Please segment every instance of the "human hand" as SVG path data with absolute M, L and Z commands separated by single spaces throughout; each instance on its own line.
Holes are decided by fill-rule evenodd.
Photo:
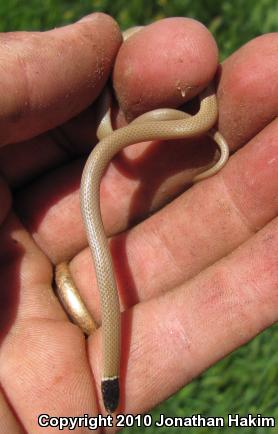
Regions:
M 267 35 L 250 43 L 225 62 L 218 87 L 220 111 L 219 128 L 234 150 L 245 145 L 219 174 L 184 192 L 179 198 L 135 227 L 133 222 L 143 220 L 147 213 L 161 206 L 182 190 L 192 177 L 192 167 L 210 164 L 215 148 L 204 140 L 193 143 L 158 143 L 133 146 L 122 154 L 110 165 L 102 184 L 102 210 L 107 233 L 114 236 L 111 243 L 124 313 L 123 317 L 122 404 L 120 411 L 139 414 L 161 401 L 219 359 L 248 340 L 277 319 L 275 259 L 276 209 L 275 132 L 277 121 L 271 121 L 277 114 L 274 75 L 276 69 L 274 52 L 277 39 L 274 35 Z M 0 373 L 3 390 L 23 426 L 30 432 L 38 432 L 36 416 L 41 412 L 56 415 L 95 414 L 99 408 L 93 393 L 99 384 L 101 365 L 100 330 L 88 339 L 89 366 L 83 335 L 67 319 L 51 290 L 52 264 L 73 257 L 70 267 L 78 287 L 96 319 L 100 320 L 97 291 L 90 254 L 87 248 L 79 211 L 78 186 L 83 163 L 74 156 L 94 144 L 94 109 L 90 108 L 61 128 L 23 143 L 2 148 L 0 155 L 1 169 L 11 184 L 19 188 L 15 201 L 17 213 L 39 246 L 40 250 L 14 216 L 8 215 L 2 227 L 1 286 L 7 289 L 2 308 L 2 342 Z M 114 82 L 121 102 L 130 117 L 162 104 L 158 97 L 165 98 L 165 105 L 178 105 L 181 101 L 181 87 L 190 85 L 196 93 L 212 79 L 217 62 L 216 48 L 209 34 L 196 22 L 181 20 L 159 22 L 163 33 L 153 26 L 131 39 L 119 53 L 114 74 Z M 55 80 L 53 100 L 16 120 L 18 135 L 12 136 L 6 121 L 4 142 L 20 140 L 20 132 L 30 131 L 28 137 L 67 120 L 95 98 L 79 89 L 65 101 L 63 85 L 65 78 L 58 75 L 60 64 L 50 74 Z M 70 51 L 70 60 L 78 54 L 86 61 L 92 38 L 95 34 L 87 21 L 89 38 L 80 51 L 79 42 Z M 159 65 L 153 61 L 153 46 L 168 33 L 168 44 L 162 43 L 164 57 Z M 108 63 L 112 62 L 119 42 L 119 35 L 115 33 L 115 45 L 111 48 L 111 36 L 105 35 Z M 3 182 L 3 217 L 9 213 L 9 194 Z M 1 401 L 10 418 L 7 432 L 16 432 L 17 421 Z M 184 63 L 184 49 L 197 61 Z M 86 69 L 76 62 L 73 77 Z M 184 31 L 190 34 L 189 40 L 178 45 Z M 23 189 L 23 184 L 35 175 L 41 176 Z M 85 74 L 76 80 L 77 87 L 83 85 Z M 51 122 L 37 125 L 39 117 L 46 121 L 49 115 Z M 104 80 L 96 83 L 98 90 L 103 86 Z M 116 121 L 123 122 L 120 112 Z M 273 100 L 268 98 L 270 86 Z M 117 235 L 128 226 L 130 230 Z M 71 150 L 69 159 L 65 149 Z M 156 75 L 151 73 L 156 64 Z

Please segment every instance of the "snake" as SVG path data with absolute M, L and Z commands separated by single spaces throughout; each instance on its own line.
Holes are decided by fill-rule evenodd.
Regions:
M 113 131 L 111 119 L 111 94 L 106 85 L 101 99 L 100 120 L 97 131 L 98 143 L 90 153 L 83 170 L 80 189 L 80 203 L 82 218 L 94 264 L 98 287 L 100 296 L 103 364 L 102 370 L 101 389 L 103 404 L 108 413 L 114 413 L 118 408 L 120 397 L 119 375 L 121 348 L 120 305 L 113 264 L 108 241 L 103 224 L 100 207 L 100 185 L 104 172 L 114 156 L 126 147 L 133 144 L 147 141 L 195 138 L 205 135 L 210 136 L 218 145 L 220 152 L 220 156 L 218 160 L 213 166 L 194 177 L 193 182 L 199 181 L 215 174 L 226 164 L 229 156 L 229 147 L 221 133 L 214 128 L 218 118 L 218 105 L 213 83 L 211 82 L 199 95 L 200 106 L 199 111 L 193 116 L 180 110 L 169 108 L 156 109 L 143 114 L 124 127 Z M 91 335 L 97 327 L 71 276 L 67 263 L 64 262 L 56 266 L 55 277 L 58 297 L 72 321 L 79 326 L 86 335 Z M 124 41 L 142 28 L 136 27 L 125 32 Z

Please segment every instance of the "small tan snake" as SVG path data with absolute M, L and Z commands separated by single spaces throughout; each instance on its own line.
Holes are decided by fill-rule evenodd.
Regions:
M 89 156 L 82 175 L 80 196 L 83 221 L 94 262 L 101 302 L 103 349 L 103 371 L 101 387 L 104 405 L 109 414 L 117 409 L 119 400 L 120 332 L 120 308 L 117 288 L 115 280 L 112 260 L 106 235 L 103 226 L 100 209 L 100 183 L 104 172 L 112 158 L 126 146 L 145 141 L 191 138 L 206 134 L 210 135 L 218 144 L 220 151 L 220 158 L 214 166 L 195 177 L 192 181 L 197 181 L 213 175 L 221 169 L 228 159 L 229 151 L 227 143 L 218 131 L 212 129 L 217 120 L 218 114 L 217 99 L 211 84 L 199 95 L 200 103 L 200 109 L 196 115 L 191 116 L 181 111 L 172 109 L 159 109 L 143 114 L 128 125 L 115 131 L 111 130 L 110 112 L 108 103 L 97 133 L 100 140 Z M 60 299 L 73 321 L 88 335 L 92 333 L 95 328 L 94 322 L 90 314 L 73 283 L 66 264 L 62 263 L 56 267 L 56 277 L 57 291 Z

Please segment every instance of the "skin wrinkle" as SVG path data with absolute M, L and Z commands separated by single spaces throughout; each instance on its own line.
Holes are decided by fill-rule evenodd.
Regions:
M 175 351 L 179 354 L 179 360 L 185 360 L 191 352 L 190 333 L 190 326 L 186 328 L 173 313 L 172 318 L 171 310 L 167 309 L 167 321 L 164 321 L 160 311 L 160 305 L 164 310 L 163 301 L 163 295 L 155 301 L 156 305 L 156 309 L 152 309 L 150 305 L 148 308 L 149 330 L 142 326 L 143 333 L 140 334 L 140 340 L 133 341 L 130 350 L 129 360 L 134 360 L 133 365 L 136 365 L 136 373 L 133 374 L 138 378 L 143 378 L 147 375 L 148 381 L 143 384 L 141 381 L 138 385 L 139 389 L 144 389 L 146 394 L 152 394 L 157 387 L 157 376 L 160 372 L 163 377 L 164 367 L 158 365 L 155 374 L 153 371 L 152 365 L 148 363 L 141 364 L 142 356 L 145 357 L 146 352 L 152 354 L 157 351 L 162 351 L 164 362 L 172 360 L 172 348 L 175 347 Z M 162 392 L 165 386 L 161 384 Z M 183 369 L 183 363 L 179 366 Z M 157 401 L 154 397 L 154 403 Z M 136 324 L 137 328 L 140 324 Z M 138 308 L 135 305 L 135 310 Z M 141 392 L 138 392 L 140 397 Z
M 229 171 L 233 170 L 238 170 L 238 183 L 229 187 L 228 191 L 234 204 L 247 228 L 253 232 L 258 231 L 265 223 L 265 218 L 264 209 L 261 208 L 261 204 L 264 194 L 262 184 L 264 182 L 273 182 L 275 175 L 274 171 L 272 177 L 268 176 L 268 166 L 267 161 L 269 156 L 276 155 L 277 151 L 277 145 L 276 136 L 278 129 L 278 120 L 275 120 L 261 131 L 247 146 L 254 148 L 253 154 L 257 156 L 254 162 L 254 155 L 249 155 L 246 147 L 238 151 L 238 155 L 242 155 L 239 168 L 232 162 L 237 159 L 233 156 L 230 160 L 231 163 Z M 247 209 L 245 202 L 240 199 L 243 195 L 248 198 L 256 196 L 253 200 L 251 210 L 249 205 Z M 273 187 L 270 191 L 269 200 L 274 201 L 276 196 Z M 247 158 L 244 168 L 242 166 L 242 161 Z M 259 176 L 260 182 L 256 181 Z M 249 219 L 247 216 L 248 212 L 250 215 Z
M 172 265 L 176 271 L 180 274 L 180 269 L 175 263 L 175 258 L 169 250 L 167 245 L 163 243 L 159 229 L 155 229 L 155 225 L 151 225 L 150 230 L 149 228 L 146 236 L 140 232 L 140 237 L 144 236 L 143 237 L 142 243 L 137 245 L 140 248 L 132 249 L 130 252 L 129 256 L 131 260 L 130 266 L 132 271 L 132 274 L 136 280 L 136 275 L 140 280 L 140 276 L 144 273 L 144 269 L 146 269 L 146 274 L 148 271 L 148 282 L 151 287 L 156 280 L 156 272 L 155 268 L 151 271 L 151 267 L 146 264 L 146 252 L 148 252 L 148 256 L 151 264 L 157 256 L 157 252 L 162 252 L 162 256 L 160 255 L 160 264 L 167 263 L 169 266 L 169 258 Z M 142 287 L 141 290 L 145 292 L 146 288 Z M 136 262 L 136 266 L 134 266 L 134 258 Z M 127 247 L 129 254 L 129 244 Z M 130 243 L 133 247 L 134 242 Z
M 275 270 L 278 264 L 278 256 L 275 252 L 275 247 L 276 238 L 274 234 L 267 234 L 262 239 L 264 244 L 266 245 L 270 252 L 273 252 L 272 259 L 266 262 L 262 268 L 262 272 L 264 276 L 270 276 L 271 279 L 275 274 Z M 260 288 L 256 281 L 255 277 L 256 267 L 256 263 L 250 273 L 250 280 L 251 286 L 250 291 L 255 294 L 256 298 L 260 299 L 263 303 L 265 297 L 264 288 Z M 249 254 L 251 258 L 256 257 L 256 253 L 255 249 L 251 248 Z M 277 278 L 277 286 L 278 284 L 278 276 Z
M 155 235 L 156 238 L 158 242 L 157 244 L 158 246 L 159 251 L 160 249 L 159 245 L 163 245 L 163 250 L 165 250 L 166 248 L 167 261 L 170 261 L 172 265 L 171 267 L 175 275 L 176 275 L 177 272 L 177 275 L 182 276 L 182 270 L 183 266 L 179 262 L 177 258 L 177 253 L 173 247 L 173 240 L 170 233 L 167 233 L 161 229 L 159 225 L 156 225 L 156 221 L 155 224 L 151 225 L 151 235 Z M 152 239 L 149 236 L 148 237 L 148 239 Z M 154 248 L 154 254 L 155 252 L 156 248 L 155 250 Z
M 162 336 L 167 336 L 170 341 L 171 339 L 171 346 L 174 346 L 176 348 L 182 359 L 186 358 L 191 352 L 192 348 L 192 341 L 190 335 L 190 327 L 188 327 L 180 321 L 180 320 L 175 314 L 175 313 L 170 310 L 170 314 L 169 312 L 167 322 L 162 321 L 162 325 L 164 326 L 164 330 L 162 330 Z M 166 342 L 165 348 L 166 352 L 168 347 Z M 171 349 L 170 351 L 169 357 L 171 357 Z
M 74 144 L 70 139 L 70 138 L 67 134 L 63 129 L 63 128 L 58 126 L 53 130 L 48 132 L 48 134 L 52 140 L 53 144 L 55 144 L 60 151 L 61 151 L 61 155 L 68 158 L 68 159 L 72 158 L 76 155 L 75 154 L 73 150 L 74 148 Z
M 262 276 L 270 276 L 269 280 L 271 284 L 272 275 L 271 270 L 275 271 L 277 267 L 278 263 L 278 256 L 276 253 L 276 247 L 275 243 L 277 237 L 274 231 L 272 233 L 271 231 L 264 234 L 264 230 L 261 238 L 263 245 L 262 250 L 266 250 L 269 252 L 273 252 L 269 256 L 268 261 L 263 262 L 263 261 L 258 260 L 259 255 L 256 249 L 252 244 L 246 250 L 246 245 L 249 242 L 246 242 L 237 248 L 231 255 L 232 258 L 236 256 L 238 252 L 245 251 L 245 256 L 248 256 L 248 286 L 246 287 L 242 296 L 248 294 L 249 299 L 252 302 L 257 300 L 263 303 L 269 297 L 265 297 L 264 293 L 265 289 L 268 285 L 266 278 L 264 277 L 265 285 L 261 288 L 262 290 L 258 292 L 258 285 L 253 283 L 256 281 L 255 276 L 259 272 Z M 276 219 L 275 218 L 268 224 L 270 227 L 274 226 Z M 236 279 L 237 277 L 236 273 L 234 273 L 233 278 Z M 255 294 L 253 291 L 254 287 L 256 289 Z M 275 299 L 275 290 L 273 295 Z M 272 302 L 270 296 L 270 303 L 274 303 Z M 258 234 L 260 235 L 261 230 Z M 245 261 L 242 262 L 245 264 Z M 277 282 L 278 284 L 278 277 Z
M 236 204 L 236 200 L 229 187 L 227 184 L 225 177 L 223 177 L 220 173 L 219 180 L 221 182 L 223 186 L 223 190 L 225 190 L 225 194 L 229 197 L 229 204 L 232 205 L 234 212 L 235 210 L 241 222 L 245 227 L 247 231 L 249 236 L 250 236 L 256 232 L 256 228 L 252 228 L 251 223 L 248 219 L 247 215 L 245 215 L 244 211 Z
M 197 252 L 196 251 L 196 238 L 194 244 L 191 246 L 189 241 L 185 250 L 189 250 L 186 259 L 183 255 L 181 259 L 180 249 L 175 248 L 176 244 L 175 240 L 170 236 L 170 232 L 167 236 L 168 240 L 168 249 L 176 252 L 177 257 L 180 260 L 175 262 L 179 262 L 178 267 L 179 271 L 183 271 L 185 264 L 192 264 L 195 260 Z M 184 211 L 185 218 L 189 223 L 191 216 L 187 215 L 191 208 L 192 204 L 190 200 L 182 200 L 182 198 L 177 200 L 177 206 L 183 207 Z M 176 227 L 180 225 L 180 235 L 177 235 L 178 238 L 182 233 L 186 236 L 188 230 L 190 234 L 190 223 L 185 226 L 182 218 L 180 222 L 178 219 L 175 223 Z M 159 224 L 159 218 L 155 216 L 152 220 L 154 226 L 158 226 L 162 235 L 165 232 L 164 227 L 166 222 Z M 204 231 L 198 231 L 197 236 L 200 243 L 204 244 L 204 248 L 206 248 L 207 241 L 202 232 Z M 197 215 L 201 213 L 202 207 L 202 202 L 194 202 L 194 213 Z M 209 217 L 206 214 L 205 219 L 200 222 L 202 226 L 205 226 L 206 222 Z M 202 248 L 199 243 L 199 249 L 203 249 Z M 213 181 L 209 183 L 213 185 Z M 214 219 L 214 216 L 210 217 Z M 198 188 L 196 185 L 195 189 Z M 210 191 L 212 188 L 210 186 Z M 185 198 L 188 196 L 187 194 Z M 209 240 L 210 238 L 208 234 Z

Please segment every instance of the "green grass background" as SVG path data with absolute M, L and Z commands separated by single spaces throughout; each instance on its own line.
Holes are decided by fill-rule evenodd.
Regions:
M 139 0 L 63 0 L 29 0 L 28 2 L 19 0 L 0 0 L 0 31 L 23 30 L 43 30 L 69 23 L 92 11 L 102 11 L 110 14 L 117 20 L 123 29 L 133 25 L 145 24 L 167 16 L 189 16 L 201 21 L 213 32 L 219 47 L 222 60 L 247 41 L 261 34 L 278 30 L 278 0 L 159 0 L 155 1 Z M 269 432 L 278 432 L 278 325 L 274 325 L 251 342 L 218 363 L 201 376 L 151 412 L 155 420 L 159 418 L 159 414 L 163 413 L 168 416 L 189 416 L 197 413 L 208 416 L 227 416 L 230 412 L 245 415 L 249 413 L 276 417 L 276 429 L 258 428 L 244 428 L 243 433 L 262 434 Z M 226 427 L 221 429 L 207 428 L 185 428 L 186 432 L 201 434 L 211 432 L 238 433 L 240 429 Z M 162 433 L 171 431 L 180 432 L 182 428 L 126 428 L 124 432 L 151 432 L 158 430 Z

